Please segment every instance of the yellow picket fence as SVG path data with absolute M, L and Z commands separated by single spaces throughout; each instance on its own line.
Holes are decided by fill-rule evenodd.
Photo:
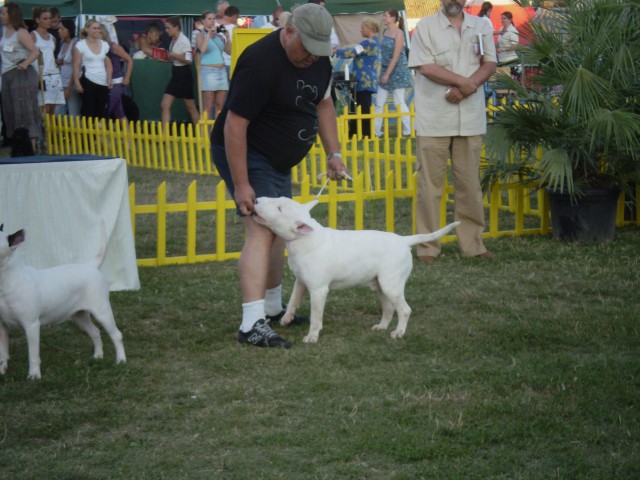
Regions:
M 166 171 L 203 174 L 215 174 L 215 168 L 212 163 L 209 137 L 214 121 L 205 118 L 196 125 L 171 123 L 166 129 L 161 122 L 151 121 L 128 122 L 119 120 L 103 120 L 94 118 L 47 115 L 45 120 L 47 153 L 53 155 L 90 154 L 124 158 L 129 166 L 140 167 Z M 394 132 L 393 124 L 404 115 L 414 116 L 413 107 L 409 113 L 389 112 L 387 107 L 382 115 L 384 135 L 381 140 L 367 140 L 365 147 L 379 161 L 391 161 L 399 155 L 406 161 L 414 161 L 412 137 L 403 137 Z M 338 116 L 338 128 L 343 144 L 347 144 L 352 157 L 360 155 L 357 141 L 344 142 L 348 139 L 348 120 L 355 119 L 358 123 L 358 139 L 362 136 L 362 121 L 372 121 L 376 114 L 357 114 Z M 318 141 L 310 152 L 312 156 L 321 151 L 321 146 Z M 294 181 L 301 177 L 301 169 L 293 171 Z
M 134 235 L 138 239 L 137 231 L 139 226 L 150 223 L 143 218 L 146 214 L 154 218 L 157 238 L 156 250 L 149 258 L 144 258 L 139 255 L 138 262 L 139 266 L 153 266 L 218 261 L 238 258 L 240 254 L 240 246 L 235 238 L 237 248 L 227 248 L 232 236 L 242 235 L 238 219 L 235 213 L 235 205 L 226 192 L 224 182 L 219 182 L 215 190 L 215 198 L 208 201 L 197 201 L 197 182 L 193 181 L 188 188 L 186 202 L 172 203 L 167 200 L 167 186 L 165 181 L 157 189 L 157 201 L 153 204 L 143 205 L 136 202 L 136 184 L 130 184 L 130 194 Z M 380 191 L 366 191 L 364 187 L 364 174 L 355 176 L 352 189 L 340 189 L 336 182 L 329 183 L 321 196 L 311 186 L 310 177 L 306 176 L 300 184 L 299 194 L 293 197 L 300 202 L 307 202 L 315 198 L 319 199 L 319 209 L 326 205 L 327 225 L 333 227 L 364 229 L 371 218 L 365 211 L 368 202 L 379 201 L 384 205 L 375 212 L 384 216 L 384 228 L 388 231 L 396 231 L 396 202 L 404 197 L 409 204 L 413 202 L 411 191 L 394 188 L 394 174 L 390 173 L 386 181 L 388 187 Z M 171 215 L 178 213 L 186 216 L 186 221 L 178 221 L 185 228 L 187 232 L 174 232 L 171 223 L 176 221 Z M 348 204 L 353 224 L 347 225 L 344 218 L 339 219 L 339 208 L 342 212 Z M 198 233 L 198 225 L 206 219 L 212 224 L 211 233 Z M 182 254 L 168 255 L 166 251 L 172 251 L 175 247 L 169 247 L 170 243 L 177 243 L 185 249 Z M 214 236 L 213 246 L 206 253 L 198 243 L 200 239 L 209 246 L 212 242 Z
M 59 155 L 89 154 L 123 158 L 131 166 L 167 171 L 204 174 L 215 174 L 211 159 L 208 131 L 213 122 L 206 120 L 201 121 L 196 128 L 191 124 L 180 124 L 172 123 L 165 129 L 161 122 L 140 121 L 136 122 L 128 122 L 120 120 L 104 120 L 95 118 L 47 115 L 45 120 L 46 130 L 47 154 Z
M 403 137 L 395 126 L 403 115 L 415 116 L 412 108 L 408 114 L 385 111 L 383 115 L 384 137 L 360 140 L 357 135 L 348 140 L 348 120 L 357 120 L 360 133 L 363 121 L 373 121 L 375 114 L 344 114 L 337 118 L 343 158 L 354 181 L 330 182 L 318 199 L 327 209 L 327 226 L 356 229 L 375 228 L 407 234 L 415 232 L 416 179 L 415 174 L 415 136 Z M 168 199 L 164 182 L 157 188 L 157 201 L 153 204 L 138 204 L 135 184 L 130 185 L 132 222 L 138 250 L 138 265 L 153 266 L 227 260 L 240 257 L 242 232 L 235 214 L 235 205 L 228 196 L 222 181 L 217 184 L 215 198 L 205 201 L 197 201 L 197 182 L 193 181 L 188 189 L 186 202 L 172 202 Z M 215 168 L 212 163 L 208 133 L 214 122 L 205 119 L 196 126 L 171 124 L 169 131 L 165 131 L 159 122 L 122 122 L 49 115 L 46 120 L 49 154 L 65 155 L 85 153 L 125 158 L 129 166 L 165 171 L 207 175 L 215 175 Z M 488 222 L 484 238 L 550 233 L 548 204 L 545 191 L 514 185 L 498 185 L 484 197 Z M 325 182 L 324 174 L 326 166 L 324 151 L 319 142 L 313 146 L 305 159 L 291 172 L 299 201 L 308 201 L 317 195 Z M 453 187 L 447 184 L 441 206 L 442 224 L 452 220 Z M 622 195 L 619 203 L 618 224 L 640 223 L 638 217 L 632 221 L 624 219 L 625 202 Z M 408 210 L 401 225 L 395 213 L 399 205 Z M 339 208 L 342 216 L 349 211 L 348 222 L 338 215 Z M 375 223 L 383 211 L 385 221 Z M 203 221 L 210 230 L 202 232 Z M 456 237 L 448 236 L 443 241 L 451 241 Z M 185 218 L 176 222 L 176 214 Z M 154 249 L 148 246 L 153 241 Z
M 171 203 L 167 198 L 167 186 L 165 181 L 157 189 L 157 201 L 152 204 L 139 204 L 136 199 L 136 184 L 130 184 L 130 197 L 134 235 L 138 240 L 138 225 L 149 223 L 142 217 L 146 215 L 153 217 L 151 223 L 155 225 L 156 250 L 146 256 L 138 250 L 138 265 L 143 266 L 155 266 L 229 260 L 239 258 L 241 245 L 237 244 L 235 248 L 228 248 L 231 236 L 242 236 L 235 213 L 235 204 L 228 196 L 223 182 L 218 183 L 214 200 L 197 201 L 197 182 L 193 181 L 188 188 L 186 202 Z M 344 189 L 334 182 L 328 184 L 326 192 L 317 197 L 321 205 L 325 204 L 327 209 L 327 226 L 334 228 L 347 228 L 356 229 L 375 228 L 407 234 L 415 232 L 415 175 L 409 179 L 410 189 L 396 188 L 394 171 L 389 171 L 381 190 L 366 190 L 365 185 L 365 176 L 362 172 L 355 177 L 351 189 Z M 540 234 L 549 232 L 548 210 L 544 195 L 535 193 L 536 202 L 542 202 L 533 207 L 531 203 L 531 196 L 522 189 L 515 190 L 512 196 L 514 203 L 509 219 L 503 219 L 505 206 L 499 189 L 495 189 L 487 199 L 488 207 L 489 227 L 483 236 L 489 238 L 511 235 Z M 396 215 L 398 204 L 402 200 L 409 205 L 410 213 L 404 215 L 410 218 L 411 227 L 399 232 Z M 316 198 L 316 192 L 311 186 L 310 177 L 306 176 L 300 184 L 300 194 L 293 196 L 297 201 L 306 202 Z M 452 188 L 448 186 L 442 204 L 442 214 L 443 224 L 452 220 L 451 204 Z M 206 217 L 214 224 L 211 233 L 206 234 L 198 233 L 198 226 Z M 180 223 L 185 230 L 176 232 L 170 223 L 177 212 L 187 217 Z M 169 247 L 171 235 L 179 237 L 182 253 L 174 253 L 176 246 Z M 384 225 L 371 225 L 373 217 L 384 215 Z M 212 247 L 204 253 L 199 242 L 211 244 L 211 237 L 215 237 Z M 338 216 L 348 209 L 351 225 Z M 452 241 L 455 237 L 451 235 L 443 238 L 443 244 Z M 377 201 L 373 210 L 366 207 Z M 235 229 L 229 228 L 234 223 Z

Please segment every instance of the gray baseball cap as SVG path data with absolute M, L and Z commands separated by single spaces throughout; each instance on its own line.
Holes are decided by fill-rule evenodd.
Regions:
M 332 25 L 333 27 L 332 17 L 325 8 L 316 4 L 309 3 L 299 6 L 294 9 L 290 18 L 289 23 L 296 27 L 300 33 L 302 42 L 306 50 L 313 55 L 322 56 L 331 56 L 333 52 L 331 41 Z

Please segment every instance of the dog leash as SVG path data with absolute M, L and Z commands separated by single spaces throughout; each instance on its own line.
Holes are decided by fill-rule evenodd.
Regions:
M 323 176 L 327 177 L 324 182 L 320 190 L 317 195 L 316 194 L 315 200 L 319 200 L 319 198 L 327 184 L 329 183 L 330 179 L 328 176 L 327 172 L 323 172 L 318 175 L 317 178 L 319 181 Z M 353 182 L 353 178 L 345 171 L 346 172 L 342 172 L 343 177 L 341 178 L 345 178 Z

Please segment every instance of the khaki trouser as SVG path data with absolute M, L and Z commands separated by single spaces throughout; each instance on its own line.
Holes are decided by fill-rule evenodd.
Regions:
M 418 136 L 417 141 L 417 158 L 418 166 L 416 223 L 417 233 L 430 233 L 440 228 L 440 205 L 444 187 L 444 181 L 447 170 L 447 161 L 451 157 L 455 200 L 455 219 L 462 222 L 456 230 L 460 252 L 464 256 L 474 256 L 487 252 L 481 239 L 485 224 L 479 173 L 480 153 L 483 139 L 480 135 L 466 137 L 430 137 Z M 417 252 L 419 256 L 429 255 L 437 257 L 441 250 L 440 241 L 434 241 L 418 245 Z

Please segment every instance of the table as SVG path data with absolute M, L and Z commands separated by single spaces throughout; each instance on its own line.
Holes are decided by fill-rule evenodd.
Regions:
M 79 263 L 89 261 L 99 253 L 103 241 L 102 224 L 107 238 L 106 258 L 100 269 L 107 280 L 111 291 L 140 289 L 130 211 L 126 163 L 124 159 L 85 156 L 29 157 L 3 160 L 0 164 L 0 223 L 4 223 L 4 232 L 9 234 L 24 228 L 27 240 L 15 250 L 23 263 L 38 268 L 45 268 L 67 263 Z M 7 163 L 17 160 L 21 163 Z

